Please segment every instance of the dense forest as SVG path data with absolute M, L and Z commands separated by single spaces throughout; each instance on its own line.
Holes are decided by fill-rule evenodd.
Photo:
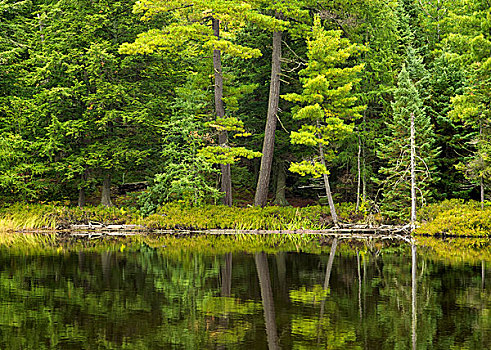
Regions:
M 452 198 L 485 200 L 491 172 L 491 2 L 487 0 L 277 0 L 167 0 L 0 0 L 0 198 L 3 203 L 19 202 L 69 201 L 81 206 L 97 197 L 100 204 L 112 206 L 111 193 L 123 184 L 143 184 L 146 189 L 135 198 L 143 213 L 152 213 L 161 203 L 178 201 L 195 207 L 206 203 L 296 205 L 326 201 L 336 221 L 334 206 L 342 201 L 379 210 L 390 217 L 407 216 L 410 205 L 410 124 L 413 119 L 417 205 Z

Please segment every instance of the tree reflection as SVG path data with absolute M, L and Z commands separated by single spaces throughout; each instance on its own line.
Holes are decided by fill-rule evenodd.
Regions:
M 416 245 L 412 244 L 411 250 L 412 254 L 412 275 L 411 273 L 412 279 L 411 289 L 412 291 L 411 295 L 412 313 L 412 350 L 416 350 L 417 346 L 417 253 L 416 255 L 417 250 Z
M 264 312 L 264 317 L 267 335 L 268 349 L 273 350 L 280 349 L 277 332 L 275 310 L 270 275 L 266 252 L 255 253 L 255 262 L 259 281 Z
M 478 249 L 462 254 L 459 261 L 456 252 L 448 252 L 451 241 L 437 242 L 438 256 L 429 247 L 385 242 L 364 243 L 359 241 L 333 240 L 331 246 L 324 249 L 329 254 L 307 254 L 294 252 L 276 255 L 276 265 L 269 265 L 266 253 L 248 254 L 240 253 L 215 255 L 178 250 L 152 248 L 144 244 L 134 249 L 114 249 L 103 254 L 85 251 L 31 255 L 16 253 L 0 248 L 0 349 L 99 348 L 160 349 L 165 348 L 194 349 L 265 349 L 293 348 L 298 349 L 326 348 L 335 349 L 359 348 L 368 349 L 388 348 L 413 349 L 434 348 L 491 349 L 491 294 L 488 289 L 490 277 L 486 270 L 488 245 L 479 255 Z M 279 297 L 283 289 L 287 290 L 288 298 Z M 258 331 L 264 325 L 265 331 Z

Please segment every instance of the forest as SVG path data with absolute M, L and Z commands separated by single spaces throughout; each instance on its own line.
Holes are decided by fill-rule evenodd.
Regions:
M 332 219 L 336 225 L 336 206 L 349 201 L 356 208 L 374 211 L 394 220 L 408 217 L 411 204 L 411 147 L 415 149 L 414 166 L 417 208 L 449 199 L 487 201 L 491 172 L 491 0 L 166 0 L 0 0 L 0 204 L 58 202 L 81 206 L 88 204 L 110 206 L 130 203 L 148 216 L 161 205 L 175 202 L 198 208 L 206 204 L 302 206 L 319 203 L 329 205 Z M 140 190 L 122 197 L 128 187 Z M 412 120 L 414 137 L 410 133 Z

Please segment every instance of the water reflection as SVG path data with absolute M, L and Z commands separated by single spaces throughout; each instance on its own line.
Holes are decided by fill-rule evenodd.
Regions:
M 411 326 L 412 334 L 412 349 L 415 350 L 417 347 L 417 249 L 415 244 L 411 244 L 411 253 L 412 258 L 411 269 L 411 281 L 412 279 L 411 290 L 412 322 Z
M 4 249 L 0 249 L 0 349 L 97 349 L 101 348 L 182 349 L 326 349 L 415 349 L 436 348 L 491 349 L 491 297 L 489 291 L 488 261 L 482 252 L 460 259 L 436 254 L 440 243 L 434 243 L 437 248 L 395 243 L 347 241 L 331 239 L 321 254 L 289 252 L 247 254 L 238 252 L 215 255 L 185 251 L 172 252 L 143 245 L 133 249 L 109 251 L 101 253 L 83 251 L 41 255 L 24 255 Z

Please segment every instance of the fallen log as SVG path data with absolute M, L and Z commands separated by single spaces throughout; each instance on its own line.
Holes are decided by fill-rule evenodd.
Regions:
M 90 224 L 72 225 L 70 226 L 70 230 L 78 231 L 80 230 L 87 231 L 85 230 L 108 231 L 132 231 L 137 230 L 141 231 L 143 230 L 147 231 L 149 229 L 144 226 L 140 225 L 129 224 L 117 225 L 92 224 L 88 223 Z

